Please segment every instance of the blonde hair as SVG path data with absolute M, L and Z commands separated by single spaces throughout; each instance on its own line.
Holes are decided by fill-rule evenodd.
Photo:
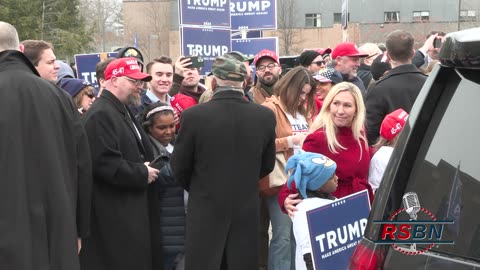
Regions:
M 377 150 L 384 146 L 388 146 L 395 147 L 396 143 L 397 143 L 400 132 L 395 135 L 395 137 L 390 141 L 389 141 L 385 138 L 381 136 L 377 139 L 377 141 L 372 147 L 376 150 Z
M 89 94 L 94 94 L 94 88 L 91 86 L 87 85 L 74 96 L 73 99 L 74 102 L 77 107 L 80 107 L 82 102 L 83 96 Z
M 322 106 L 322 108 L 319 114 L 315 119 L 310 128 L 310 131 L 315 131 L 319 129 L 323 129 L 326 135 L 329 150 L 333 153 L 338 153 L 338 149 L 346 150 L 346 148 L 339 143 L 336 136 L 338 129 L 333 120 L 330 110 L 330 106 L 334 99 L 340 92 L 347 91 L 353 96 L 355 102 L 356 110 L 355 116 L 353 118 L 351 128 L 354 138 L 359 144 L 361 153 L 360 158 L 361 160 L 362 152 L 362 140 L 365 148 L 369 148 L 365 137 L 364 126 L 366 115 L 366 110 L 362 95 L 358 87 L 351 83 L 347 82 L 341 82 L 341 83 L 334 85 L 327 95 Z

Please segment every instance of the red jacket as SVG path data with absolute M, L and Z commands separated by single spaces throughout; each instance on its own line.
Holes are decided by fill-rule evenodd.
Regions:
M 306 137 L 303 146 L 303 150 L 310 152 L 319 153 L 324 155 L 335 161 L 337 165 L 336 175 L 338 176 L 338 185 L 337 190 L 331 194 L 337 198 L 341 198 L 362 190 L 367 189 L 370 197 L 370 202 L 373 202 L 373 192 L 371 187 L 368 182 L 368 177 L 369 165 L 371 157 L 371 149 L 367 147 L 362 143 L 362 150 L 354 138 L 350 128 L 339 128 L 337 134 L 337 140 L 346 150 L 339 149 L 336 153 L 332 153 L 328 148 L 326 136 L 323 129 L 317 130 Z M 278 197 L 280 206 L 283 212 L 286 212 L 283 205 L 286 198 L 289 194 L 298 193 L 296 187 L 292 184 L 292 189 L 288 189 L 287 185 L 283 185 Z

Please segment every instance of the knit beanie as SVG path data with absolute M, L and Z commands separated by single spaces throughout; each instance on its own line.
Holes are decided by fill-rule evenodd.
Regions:
M 322 154 L 300 151 L 300 152 L 290 157 L 287 162 L 285 169 L 287 173 L 292 169 L 287 181 L 287 185 L 290 189 L 293 181 L 296 186 L 303 198 L 307 198 L 306 190 L 316 191 L 326 183 L 334 174 L 337 166 L 335 162 Z
M 298 58 L 298 63 L 302 66 L 306 67 L 312 64 L 313 60 L 320 55 L 320 53 L 316 51 L 312 50 L 305 50 Z

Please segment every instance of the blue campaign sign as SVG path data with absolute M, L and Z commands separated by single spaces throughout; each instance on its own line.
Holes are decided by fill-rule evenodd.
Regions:
M 272 29 L 276 29 L 277 25 L 276 6 L 276 0 L 252 0 L 248 1 L 242 0 L 230 0 L 231 26 L 231 30 L 253 30 Z
M 77 78 L 82 79 L 88 82 L 93 85 L 98 90 L 98 85 L 96 75 L 96 64 L 108 58 L 115 58 L 118 52 L 110 52 L 108 53 L 104 53 L 82 54 L 78 54 L 74 56 L 77 70 Z
M 229 8 L 230 0 L 179 0 L 179 13 L 180 25 L 193 25 L 202 26 L 217 27 L 230 28 L 231 24 L 230 15 L 230 10 Z
M 200 28 L 188 27 L 181 27 L 180 31 L 181 37 L 181 53 L 185 56 L 196 56 L 194 55 L 202 56 L 204 60 L 204 66 L 201 71 L 202 74 L 206 74 L 210 72 L 211 66 L 214 60 L 219 56 L 231 51 L 231 45 L 230 30 L 226 29 Z
M 232 51 L 238 51 L 250 57 L 253 57 L 263 49 L 267 49 L 277 53 L 278 54 L 277 50 L 278 46 L 278 37 L 266 37 L 264 38 L 256 38 L 236 39 L 232 39 Z
M 350 258 L 358 242 L 363 236 L 370 210 L 368 191 L 364 190 L 334 201 L 330 204 L 308 211 L 307 216 L 310 238 L 313 254 L 315 269 L 347 269 Z

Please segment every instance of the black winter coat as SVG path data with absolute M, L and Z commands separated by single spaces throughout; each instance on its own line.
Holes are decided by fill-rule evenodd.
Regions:
M 152 208 L 152 237 L 159 245 L 161 253 L 153 255 L 162 257 L 166 255 L 170 257 L 184 252 L 185 238 L 185 216 L 184 189 L 176 182 L 169 163 L 170 155 L 168 151 L 157 141 L 151 135 L 149 137 L 152 144 L 155 157 L 160 155 L 165 157 L 165 162 L 155 167 L 161 171 L 157 179 L 151 186 L 151 195 L 154 201 L 155 207 Z
M 208 270 L 220 269 L 223 255 L 228 269 L 237 269 L 241 270 L 258 268 L 258 245 L 259 179 L 267 175 L 273 170 L 275 161 L 275 117 L 271 109 L 246 101 L 242 92 L 238 91 L 223 90 L 216 93 L 209 102 L 191 107 L 182 113 L 180 128 L 172 157 L 172 164 L 177 180 L 189 193 L 189 198 L 187 210 L 185 265 L 186 270 L 210 269 Z
M 91 164 L 87 139 L 77 110 L 68 94 L 51 83 L 41 78 L 35 68 L 25 56 L 18 51 L 7 50 L 0 53 L 0 269 L 31 270 L 76 270 L 80 268 L 77 250 L 77 236 L 83 237 L 87 236 L 90 213 L 91 193 Z
M 148 170 L 143 163 L 153 159 L 152 149 L 148 137 L 136 120 L 132 113 L 108 90 L 103 90 L 101 97 L 97 99 L 84 116 L 84 122 L 90 144 L 93 168 L 93 192 L 91 234 L 86 240 L 80 255 L 82 269 L 89 270 L 102 270 L 106 269 L 125 270 L 152 270 L 152 254 L 149 212 L 149 205 L 147 193 L 148 183 Z M 141 136 L 141 141 L 133 127 L 132 120 Z
M 427 78 L 421 71 L 412 64 L 406 64 L 394 68 L 386 73 L 380 80 L 372 84 L 368 90 L 366 98 L 367 132 L 368 140 L 370 145 L 374 144 L 379 136 L 379 131 L 381 123 L 386 115 L 400 108 L 409 113 L 423 85 Z

